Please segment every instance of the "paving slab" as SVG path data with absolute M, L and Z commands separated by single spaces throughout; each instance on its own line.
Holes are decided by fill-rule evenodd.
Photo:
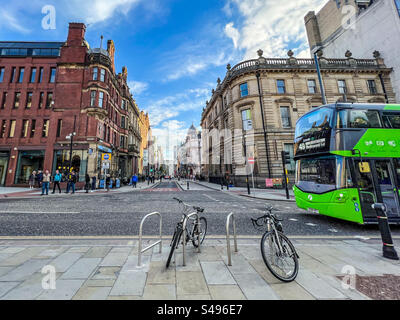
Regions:
M 299 273 L 295 281 L 300 285 L 313 296 L 318 299 L 346 299 L 346 296 L 344 295 L 336 289 L 331 286 L 325 281 L 317 276 L 312 272 L 306 269 L 300 268 Z
M 203 274 L 202 272 L 182 271 L 176 271 L 177 289 L 177 296 L 192 295 L 209 295 L 209 291 Z
M 0 276 L 1 278 L 4 274 L 5 275 L 9 272 L 15 268 L 13 267 L 0 267 Z
M 125 252 L 109 252 L 104 258 L 100 264 L 100 266 L 115 267 L 124 265 L 129 255 L 129 253 Z
M 43 275 L 40 273 L 36 273 L 13 289 L 1 298 L 7 300 L 33 300 L 41 294 L 44 290 L 42 286 Z
M 58 256 L 69 249 L 68 247 L 60 247 L 58 248 L 51 248 L 43 251 L 39 254 L 34 257 L 35 258 L 47 259 L 54 258 Z
M 91 279 L 96 280 L 116 280 L 121 269 L 121 267 L 98 267 L 93 274 L 91 278 Z
M 132 271 L 134 272 L 121 273 L 118 277 L 110 293 L 111 296 L 141 296 L 143 295 L 145 284 L 146 286 L 147 273 L 143 271 Z
M 54 290 L 48 290 L 44 291 L 41 295 L 37 297 L 37 300 L 71 300 L 73 297 L 82 286 L 85 281 L 83 280 L 57 280 L 56 285 L 56 289 Z
M 143 299 L 146 300 L 165 300 L 163 301 L 172 300 L 176 300 L 176 286 L 174 285 L 146 285 L 144 292 Z
M 112 279 L 106 279 L 102 280 L 87 280 L 84 285 L 90 287 L 113 287 L 115 283 L 116 280 Z
M 243 273 L 239 274 L 235 274 L 234 276 L 240 288 L 248 300 L 279 300 L 279 297 L 274 291 L 264 280 L 261 276 L 256 273 L 251 274 L 247 273 Z
M 315 300 L 315 298 L 296 282 L 286 283 L 282 283 L 282 282 L 279 284 L 272 284 L 270 285 L 271 287 L 279 297 L 283 300 Z
M 2 300 L 2 296 L 3 296 L 12 289 L 19 285 L 21 283 L 19 282 L 0 282 L 0 297 Z
M 55 258 L 52 262 L 51 260 L 51 265 L 55 267 L 57 272 L 66 272 L 76 261 L 82 257 L 82 253 L 64 253 Z
M 18 253 L 14 254 L 10 257 L 1 261 L 0 262 L 0 266 L 16 266 L 20 265 L 29 260 L 40 253 L 46 249 L 45 247 L 29 247 L 31 248 L 26 248 Z
M 81 258 L 73 265 L 62 275 L 61 279 L 86 279 L 90 277 L 90 276 L 94 271 L 100 262 L 102 258 Z
M 33 259 L 27 261 L 21 265 L 13 269 L 9 272 L 0 278 L 0 281 L 12 282 L 15 281 L 23 281 L 25 280 L 36 272 L 41 271 L 42 268 L 50 263 L 51 259 L 45 260 L 33 260 Z
M 89 249 L 89 250 L 84 256 L 84 258 L 103 258 L 110 252 L 112 248 L 110 247 L 93 247 Z
M 89 251 L 90 247 L 73 247 L 67 250 L 68 253 L 85 253 Z
M 236 285 L 236 282 L 224 262 L 220 261 L 214 262 L 204 261 L 200 262 L 204 276 L 208 285 Z
M 148 273 L 147 284 L 174 284 L 175 286 L 176 280 L 176 273 L 175 268 L 170 268 L 166 269 L 164 261 L 155 261 L 157 262 L 152 262 Z
M 208 286 L 212 299 L 215 300 L 246 300 L 246 298 L 240 288 L 236 285 L 210 285 Z
M 111 290 L 111 287 L 90 287 L 84 286 L 79 289 L 77 293 L 73 296 L 72 300 L 106 300 Z
M 4 248 L 0 248 L 0 254 L 15 254 L 20 252 L 26 249 L 26 247 L 6 247 Z
M 204 301 L 208 300 L 212 300 L 211 295 L 178 295 L 177 298 L 177 300 L 200 300 L 200 301 L 204 300 Z

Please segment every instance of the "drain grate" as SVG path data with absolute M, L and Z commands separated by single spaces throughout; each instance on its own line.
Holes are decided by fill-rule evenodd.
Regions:
M 375 276 L 362 276 L 356 275 L 356 290 L 374 300 L 400 300 L 400 276 L 391 275 Z M 341 280 L 343 279 L 342 275 L 337 277 Z

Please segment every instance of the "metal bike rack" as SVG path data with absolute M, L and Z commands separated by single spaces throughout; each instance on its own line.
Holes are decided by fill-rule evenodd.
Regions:
M 234 213 L 230 213 L 227 218 L 226 229 L 227 249 L 228 262 L 228 266 L 232 266 L 231 248 L 230 237 L 230 224 L 232 218 L 233 229 L 234 243 L 235 249 L 235 253 L 239 252 L 238 251 L 237 241 L 236 228 L 236 223 Z
M 200 224 L 200 219 L 198 213 L 195 212 L 195 213 L 190 214 L 185 217 L 183 225 L 183 263 L 184 268 L 186 265 L 185 253 L 186 241 L 186 230 L 187 222 L 192 216 L 196 216 L 197 223 Z M 201 246 L 200 239 L 197 239 L 199 240 L 198 253 L 201 253 L 200 244 Z
M 159 212 L 155 212 L 147 215 L 142 219 L 140 226 L 139 237 L 138 256 L 138 267 L 141 267 L 142 253 L 144 253 L 149 250 L 158 245 L 160 246 L 159 251 L 160 255 L 162 252 L 162 217 L 160 213 Z M 160 240 L 146 248 L 142 250 L 142 234 L 144 222 L 150 217 L 156 215 L 158 215 L 160 219 Z

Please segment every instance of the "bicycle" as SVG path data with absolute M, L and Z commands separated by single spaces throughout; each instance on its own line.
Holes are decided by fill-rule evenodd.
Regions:
M 267 229 L 262 238 L 261 243 L 261 251 L 263 259 L 270 272 L 277 278 L 283 282 L 291 282 L 295 280 L 298 274 L 299 266 L 298 258 L 300 258 L 291 242 L 283 233 L 282 219 L 277 218 L 272 212 L 273 208 L 272 206 L 267 206 L 265 215 L 257 219 L 251 219 L 256 230 L 264 231 L 266 225 Z
M 206 218 L 202 217 L 199 218 L 199 224 L 196 218 L 188 217 L 188 216 L 193 208 L 198 215 L 204 212 L 204 208 L 199 207 L 190 205 L 185 203 L 181 200 L 177 198 L 172 198 L 180 203 L 179 204 L 183 205 L 182 220 L 177 224 L 171 243 L 171 248 L 166 265 L 166 268 L 168 268 L 170 264 L 174 252 L 178 247 L 180 243 L 184 244 L 182 239 L 184 221 L 188 218 L 190 223 L 186 224 L 186 235 L 185 244 L 192 241 L 193 246 L 197 248 L 204 242 L 207 230 L 207 222 Z

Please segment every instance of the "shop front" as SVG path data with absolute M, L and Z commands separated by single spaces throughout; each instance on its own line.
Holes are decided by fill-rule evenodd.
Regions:
M 8 164 L 10 153 L 7 151 L 0 151 L 0 186 L 4 186 L 6 181 L 6 173 L 8 169 Z
M 85 176 L 87 172 L 88 164 L 88 150 L 86 149 L 84 150 L 73 150 L 72 155 L 72 161 L 71 170 L 77 172 L 78 182 L 85 182 Z M 55 150 L 54 154 L 53 167 L 52 174 L 54 175 L 57 169 L 66 176 L 67 176 L 70 165 L 70 150 Z
M 29 176 L 31 175 L 33 171 L 37 171 L 42 170 L 43 172 L 44 166 L 45 154 L 45 150 L 35 150 L 31 151 L 27 150 L 28 151 L 20 151 L 18 155 L 17 168 L 16 166 L 15 184 L 28 184 L 29 180 Z M 1 159 L 0 162 L 1 164 Z

